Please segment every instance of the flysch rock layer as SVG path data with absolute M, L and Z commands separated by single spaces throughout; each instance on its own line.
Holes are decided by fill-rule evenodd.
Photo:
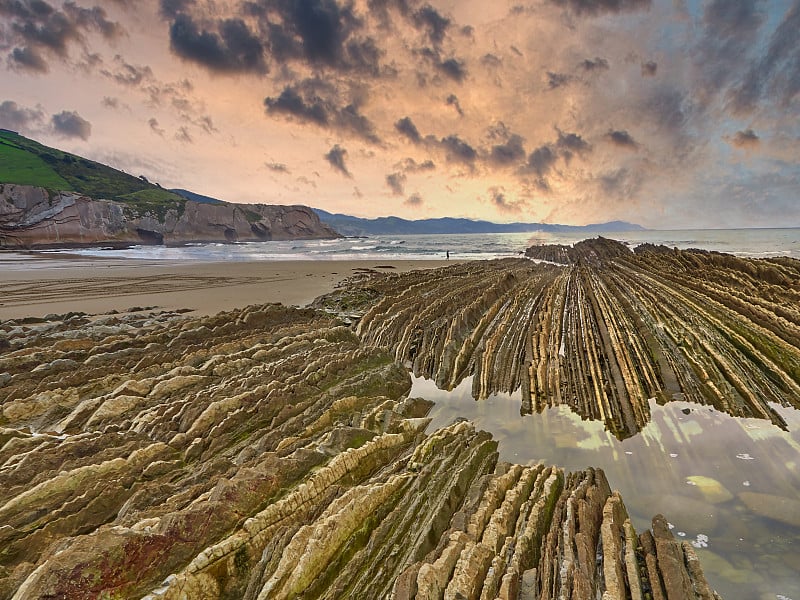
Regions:
M 225 242 L 332 238 L 342 237 L 320 221 L 316 213 L 306 206 L 287 206 L 256 204 L 207 204 L 187 200 L 180 211 L 172 208 L 159 215 L 137 209 L 136 205 L 92 198 L 72 192 L 51 192 L 43 188 L 10 184 L 0 184 L 0 248 L 35 248 L 97 245 L 163 244 L 172 245 L 201 242 Z
M 475 599 L 714 598 L 691 547 L 674 540 L 661 516 L 654 518 L 652 532 L 635 533 L 621 499 L 598 469 L 572 473 L 539 464 L 515 465 L 498 462 L 497 442 L 465 420 L 425 435 L 431 402 L 409 397 L 410 374 L 384 350 L 364 342 L 327 313 L 268 305 L 199 318 L 149 311 L 93 317 L 75 314 L 1 324 L 3 346 L 0 358 L 0 599 L 159 599 L 386 598 Z
M 396 359 L 409 365 L 416 375 L 434 379 L 440 388 L 452 389 L 471 376 L 473 396 L 480 400 L 494 393 L 521 390 L 523 414 L 565 404 L 585 418 L 600 420 L 620 439 L 635 435 L 650 419 L 650 398 L 662 403 L 675 399 L 710 405 L 731 415 L 766 419 L 783 428 L 786 424 L 770 403 L 800 408 L 800 261 L 786 258 L 751 260 L 701 251 L 678 251 L 646 245 L 635 254 L 620 243 L 600 238 L 569 247 L 549 246 L 530 248 L 527 254 L 537 262 L 523 259 L 465 263 L 437 270 L 381 275 L 345 282 L 341 290 L 318 300 L 317 306 L 357 321 L 357 332 L 364 342 L 389 348 Z

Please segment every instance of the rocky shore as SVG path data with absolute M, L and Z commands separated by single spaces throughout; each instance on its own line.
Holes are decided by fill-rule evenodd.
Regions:
M 537 262 L 521 259 L 465 263 L 439 270 L 384 275 L 350 283 L 317 303 L 318 307 L 359 320 L 356 331 L 365 343 L 388 348 L 396 360 L 407 364 L 416 375 L 434 379 L 441 389 L 451 389 L 470 376 L 476 400 L 497 392 L 522 391 L 522 414 L 564 404 L 585 418 L 602 421 L 620 439 L 635 435 L 650 421 L 648 398 L 663 403 L 675 399 L 710 405 L 733 416 L 761 418 L 786 427 L 771 403 L 800 408 L 800 261 L 782 258 L 753 260 L 698 250 L 681 251 L 646 245 L 635 253 L 620 243 L 600 238 L 569 246 L 531 247 L 526 254 Z
M 538 319 L 526 299 L 538 306 L 562 306 L 564 290 L 600 284 L 569 269 L 508 261 L 395 276 L 364 276 L 319 304 L 352 317 L 367 309 L 355 331 L 337 317 L 318 310 L 266 305 L 199 317 L 150 309 L 97 316 L 76 313 L 0 323 L 0 598 L 246 598 L 601 598 L 715 599 L 691 545 L 674 539 L 663 516 L 654 517 L 651 531 L 635 532 L 621 499 L 598 468 L 569 473 L 552 465 L 499 463 L 496 442 L 465 420 L 426 434 L 430 401 L 407 397 L 412 381 L 398 357 L 446 382 L 475 367 L 480 389 L 518 384 L 527 370 L 524 338 Z M 424 307 L 450 308 L 454 324 L 452 336 Z M 474 357 L 491 355 L 510 362 L 505 370 L 491 369 Z M 483 336 L 501 328 L 507 335 Z
M 0 249 L 65 248 L 98 245 L 120 247 L 132 245 L 175 245 L 206 242 L 234 242 L 303 239 L 327 239 L 341 237 L 338 233 L 320 221 L 316 213 L 306 206 L 289 206 L 227 203 L 209 204 L 186 200 L 175 206 L 167 205 L 126 203 L 97 199 L 71 192 L 52 192 L 40 187 L 6 184 L 0 184 Z

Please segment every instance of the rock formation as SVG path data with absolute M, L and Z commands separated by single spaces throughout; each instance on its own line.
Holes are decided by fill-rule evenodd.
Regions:
M 31 248 L 97 245 L 167 244 L 174 245 L 195 242 L 224 242 L 332 238 L 341 237 L 337 232 L 321 222 L 315 212 L 304 206 L 253 205 L 221 203 L 216 205 L 187 200 L 179 208 L 154 205 L 143 208 L 135 204 L 95 199 L 69 192 L 50 192 L 43 188 L 0 183 L 0 248 Z
M 617 242 L 600 238 L 569 247 L 534 247 L 527 254 L 541 263 L 520 259 L 465 263 L 438 270 L 384 275 L 345 284 L 342 290 L 319 300 L 318 306 L 359 319 L 356 331 L 364 342 L 389 348 L 397 360 L 407 363 L 415 374 L 434 379 L 440 388 L 451 389 L 471 376 L 473 395 L 480 400 L 497 391 L 522 391 L 522 412 L 539 411 L 548 406 L 567 405 L 584 417 L 604 421 L 608 429 L 621 439 L 637 433 L 649 420 L 649 398 L 663 403 L 676 398 L 713 406 L 734 416 L 762 418 L 786 427 L 770 402 L 800 408 L 800 261 L 789 259 L 750 260 L 716 253 L 648 248 L 636 254 Z
M 159 599 L 376 598 L 505 599 L 718 598 L 709 588 L 691 545 L 674 540 L 661 516 L 654 518 L 652 532 L 635 533 L 622 502 L 599 469 L 568 473 L 554 466 L 501 464 L 492 437 L 464 420 L 426 435 L 428 400 L 407 397 L 411 383 L 407 370 L 382 348 L 364 341 L 334 317 L 319 311 L 268 305 L 199 318 L 145 310 L 96 317 L 78 313 L 0 324 L 0 598 L 136 598 Z M 534 320 L 521 303 L 480 316 L 479 308 L 500 302 L 524 275 L 534 280 L 526 294 L 534 300 L 570 274 L 513 260 L 494 268 L 478 265 L 495 283 L 472 291 L 476 303 L 461 322 L 484 322 L 483 332 L 499 326 L 505 312 Z M 464 266 L 441 272 L 452 288 L 463 268 L 464 292 L 477 274 Z M 413 284 L 432 303 L 433 283 L 423 278 Z M 414 309 L 406 296 L 396 311 L 395 317 Z M 415 359 L 428 352 L 420 338 Z M 448 340 L 441 340 L 442 351 L 451 352 Z

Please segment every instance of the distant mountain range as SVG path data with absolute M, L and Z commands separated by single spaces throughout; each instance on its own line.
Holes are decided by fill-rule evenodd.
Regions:
M 322 222 L 327 224 L 345 236 L 435 234 L 462 234 L 540 232 L 563 233 L 571 232 L 582 233 L 602 233 L 645 230 L 639 225 L 621 221 L 617 221 L 579 226 L 537 223 L 495 223 L 487 221 L 448 217 L 431 219 L 409 220 L 391 216 L 372 219 L 365 219 L 342 214 L 335 214 L 313 207 Z

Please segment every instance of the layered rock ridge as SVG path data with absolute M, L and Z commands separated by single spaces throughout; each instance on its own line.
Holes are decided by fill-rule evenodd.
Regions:
M 646 247 L 635 254 L 622 244 L 600 238 L 568 247 L 535 247 L 527 251 L 537 262 L 521 259 L 465 263 L 437 270 L 383 275 L 345 284 L 342 289 L 320 300 L 317 306 L 358 319 L 356 331 L 367 344 L 387 347 L 396 359 L 408 365 L 416 375 L 434 379 L 441 389 L 451 389 L 470 376 L 474 398 L 483 399 L 496 392 L 521 392 L 523 414 L 565 404 L 585 418 L 600 420 L 620 439 L 636 434 L 650 419 L 650 398 L 661 403 L 676 399 L 711 405 L 733 416 L 761 418 L 786 427 L 771 403 L 800 408 L 800 261 L 789 259 L 750 260 L 715 253 Z
M 673 539 L 662 516 L 654 519 L 652 532 L 635 533 L 621 499 L 598 469 L 570 473 L 540 464 L 517 465 L 499 462 L 496 441 L 464 420 L 426 435 L 430 402 L 409 397 L 409 373 L 382 348 L 365 343 L 339 321 L 322 312 L 268 305 L 197 318 L 155 310 L 100 316 L 73 313 L 38 321 L 0 323 L 3 334 L 0 352 L 0 598 L 270 599 L 275 598 L 668 598 L 715 599 L 690 545 Z
M 72 192 L 52 192 L 43 188 L 0 183 L 0 248 L 36 248 L 99 245 L 163 244 L 172 245 L 202 242 L 223 242 L 334 238 L 342 236 L 321 221 L 309 207 L 254 204 L 202 203 L 187 200 L 179 205 L 138 204 L 96 199 Z

